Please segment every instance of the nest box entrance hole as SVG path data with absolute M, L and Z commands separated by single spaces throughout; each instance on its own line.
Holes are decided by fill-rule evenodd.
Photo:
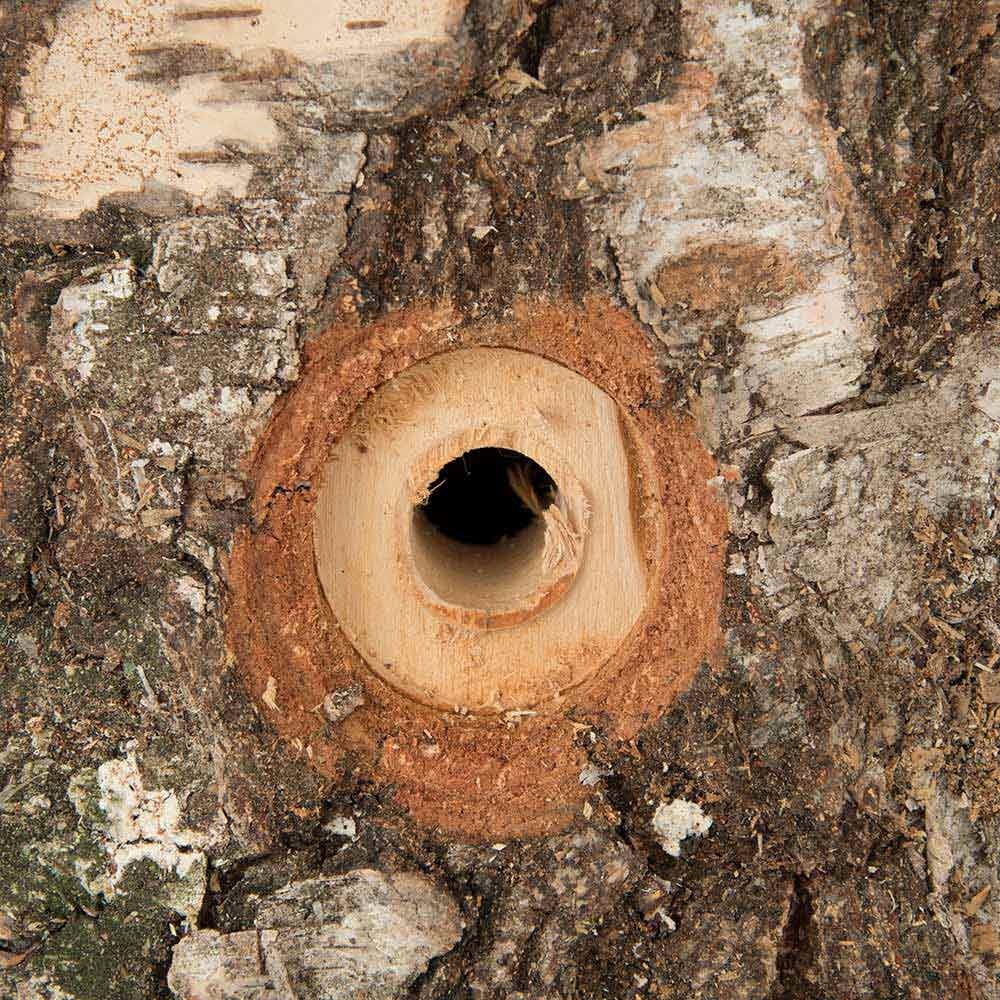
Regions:
M 415 565 L 424 583 L 441 598 L 462 607 L 487 609 L 516 603 L 517 595 L 529 592 L 543 581 L 546 528 L 544 514 L 558 498 L 557 485 L 543 467 L 523 453 L 496 446 L 472 449 L 445 464 L 427 488 L 427 496 L 414 506 L 411 539 Z
M 511 349 L 474 347 L 450 351 L 414 365 L 386 383 L 363 403 L 334 447 L 316 507 L 316 564 L 325 594 L 343 632 L 377 674 L 420 701 L 448 709 L 499 710 L 530 707 L 589 677 L 617 650 L 641 614 L 647 598 L 646 524 L 636 511 L 636 484 L 644 478 L 627 420 L 617 402 L 588 380 L 553 361 Z

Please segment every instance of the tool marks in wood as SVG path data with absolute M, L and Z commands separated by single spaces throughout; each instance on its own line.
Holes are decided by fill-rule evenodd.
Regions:
M 437 355 L 388 382 L 362 406 L 330 457 L 316 510 L 315 539 L 318 572 L 336 620 L 374 670 L 392 685 L 422 702 L 448 709 L 505 711 L 530 707 L 580 683 L 616 653 L 645 607 L 650 539 L 634 514 L 633 483 L 639 475 L 625 417 L 611 398 L 577 373 L 537 356 L 507 349 L 471 348 Z

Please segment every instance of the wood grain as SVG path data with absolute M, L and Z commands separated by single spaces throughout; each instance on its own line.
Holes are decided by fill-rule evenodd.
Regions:
M 422 702 L 448 709 L 503 711 L 528 708 L 582 682 L 610 658 L 628 636 L 646 601 L 647 571 L 633 499 L 637 470 L 625 417 L 614 400 L 578 374 L 543 358 L 509 349 L 469 348 L 434 356 L 386 384 L 362 406 L 331 454 L 317 504 L 315 531 L 317 567 L 327 599 L 342 629 L 371 667 L 394 686 Z M 486 446 L 516 450 L 541 465 L 558 485 L 557 499 L 529 528 L 492 546 L 467 546 L 444 537 L 420 514 L 420 505 L 441 467 L 468 451 Z

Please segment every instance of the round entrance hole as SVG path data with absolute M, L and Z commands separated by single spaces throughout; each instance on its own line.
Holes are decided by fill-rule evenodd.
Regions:
M 416 509 L 443 537 L 475 547 L 489 547 L 505 539 L 512 539 L 536 522 L 544 509 L 552 503 L 557 487 L 551 476 L 534 460 L 516 451 L 496 447 L 474 449 L 447 463 L 428 486 L 427 497 Z
M 703 666 L 723 648 L 719 618 L 725 577 L 727 513 L 718 493 L 719 467 L 697 437 L 695 424 L 674 411 L 646 332 L 620 311 L 596 299 L 581 309 L 569 302 L 520 302 L 509 323 L 457 324 L 453 313 L 419 309 L 390 314 L 360 332 L 353 323 L 317 339 L 306 372 L 273 419 L 253 459 L 253 527 L 239 530 L 230 562 L 226 633 L 239 672 L 260 711 L 295 755 L 338 782 L 349 772 L 366 778 L 428 828 L 441 828 L 469 843 L 551 835 L 578 818 L 587 791 L 578 780 L 588 755 L 578 739 L 581 725 L 599 726 L 611 740 L 629 741 L 666 712 Z M 479 448 L 504 448 L 536 461 L 557 485 L 557 495 L 544 514 L 559 506 L 581 542 L 579 569 L 563 596 L 520 623 L 501 629 L 460 621 L 423 580 L 412 553 L 414 516 L 447 464 Z M 329 723 L 317 706 L 360 692 L 365 703 L 341 722 Z M 485 341 L 501 346 L 457 346 Z
M 314 533 L 317 572 L 339 628 L 378 675 L 416 700 L 443 708 L 502 711 L 535 707 L 586 680 L 622 648 L 647 604 L 650 567 L 655 564 L 657 524 L 637 514 L 639 484 L 650 479 L 629 419 L 614 400 L 590 381 L 553 361 L 512 349 L 475 347 L 451 351 L 420 362 L 389 381 L 363 402 L 332 450 L 317 500 Z
M 445 604 L 466 609 L 481 625 L 504 626 L 538 611 L 565 589 L 560 579 L 553 579 L 546 562 L 547 519 L 559 517 L 559 491 L 553 479 L 541 465 L 522 453 L 505 448 L 487 447 L 473 449 L 446 463 L 428 487 L 426 497 L 414 506 L 410 541 L 415 567 L 423 583 Z

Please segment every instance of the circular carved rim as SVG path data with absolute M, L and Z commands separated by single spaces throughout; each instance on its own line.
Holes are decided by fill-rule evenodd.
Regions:
M 347 323 L 332 328 L 308 345 L 304 377 L 284 400 L 249 460 L 254 492 L 251 523 L 239 531 L 230 555 L 226 630 L 236 671 L 265 718 L 303 763 L 336 780 L 349 770 L 393 789 L 394 800 L 418 822 L 472 840 L 537 835 L 564 828 L 577 815 L 587 792 L 578 779 L 587 757 L 577 738 L 582 728 L 597 727 L 609 738 L 628 740 L 662 716 L 721 645 L 720 618 L 728 517 L 714 485 L 720 470 L 698 438 L 694 424 L 670 408 L 653 349 L 637 323 L 608 301 L 594 298 L 583 303 L 522 301 L 509 321 L 469 323 L 445 307 L 414 307 L 367 325 Z M 659 482 L 642 485 L 663 526 L 665 558 L 650 580 L 651 598 L 628 643 L 587 680 L 525 712 L 460 715 L 430 707 L 404 696 L 372 672 L 341 631 L 323 596 L 312 552 L 316 496 L 330 448 L 372 391 L 421 360 L 458 346 L 510 347 L 547 357 L 577 372 L 611 396 L 634 423 L 636 444 L 656 472 Z M 338 705 L 345 690 L 356 710 L 332 723 L 322 710 L 325 698 Z
M 651 499 L 660 483 L 650 462 L 641 458 L 633 423 L 609 394 L 561 364 L 523 351 L 476 346 L 439 353 L 410 367 L 366 398 L 333 444 L 316 494 L 314 542 L 319 578 L 337 624 L 375 673 L 401 692 L 427 705 L 476 713 L 534 709 L 584 683 L 627 645 L 648 603 L 662 556 L 661 520 Z M 422 527 L 414 513 L 435 473 L 452 459 L 486 445 L 532 457 L 562 485 L 555 502 L 538 514 L 535 529 L 493 546 L 469 547 Z

